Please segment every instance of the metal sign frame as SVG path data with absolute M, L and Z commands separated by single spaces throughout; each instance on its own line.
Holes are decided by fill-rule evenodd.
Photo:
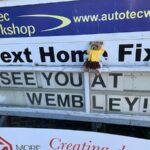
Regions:
M 54 110 L 34 108 L 20 107 L 0 106 L 0 115 L 9 116 L 18 116 L 43 118 L 69 120 L 73 120 L 93 122 L 108 123 L 126 125 L 130 125 L 150 127 L 150 118 L 149 116 L 139 115 L 133 114 L 135 115 L 115 114 L 111 113 L 111 114 L 102 113 L 96 114 L 98 113 L 90 113 L 90 98 L 89 94 L 85 94 L 86 105 L 85 108 L 85 112 L 77 112 L 75 113 L 71 111 L 61 110 Z M 63 42 L 82 42 L 87 42 L 97 40 L 109 40 L 107 41 L 113 40 L 115 41 L 120 40 L 124 41 L 125 40 L 135 40 L 139 39 L 144 40 L 144 39 L 149 40 L 150 36 L 150 32 L 138 32 L 138 34 L 135 32 L 132 33 L 124 33 L 110 34 L 85 35 L 52 37 L 44 37 L 24 38 L 20 39 L 22 38 L 5 39 L 1 38 L 0 41 L 1 44 L 9 45 L 20 44 L 31 44 L 35 43 L 42 44 L 50 42 L 48 43 L 61 43 L 63 38 Z M 68 67 L 52 67 L 40 66 L 36 66 L 32 65 L 34 66 L 6 66 L 4 67 L 0 66 L 0 70 L 3 71 L 46 71 L 44 70 L 49 71 L 83 72 L 83 68 L 81 67 L 76 68 Z M 101 72 L 150 72 L 150 63 L 146 66 L 136 66 L 132 67 L 124 66 L 118 66 L 104 67 Z M 27 2 L 23 1 L 22 2 L 18 1 L 13 2 L 15 3 L 9 2 L 6 3 L 5 0 L 0 7 L 9 6 L 27 5 Z M 84 72 L 84 80 L 87 82 L 84 82 L 85 90 L 84 88 L 84 93 L 89 93 L 90 90 L 89 85 L 89 74 L 86 72 Z M 44 0 L 42 3 L 51 2 L 62 1 L 64 0 Z M 31 4 L 40 3 L 38 2 L 33 0 L 29 2 Z
M 85 112 L 78 112 L 63 110 L 52 110 L 40 108 L 19 107 L 1 106 L 0 109 L 0 115 L 9 116 L 20 116 L 29 117 L 42 118 L 67 120 L 86 121 L 90 122 L 109 123 L 115 124 L 130 125 L 141 126 L 150 127 L 150 120 L 149 116 L 139 115 L 134 114 L 134 115 L 123 114 L 119 114 L 109 113 L 110 114 L 102 113 L 90 113 L 90 96 L 89 94 L 85 94 L 86 105 L 85 106 Z M 56 71 L 56 69 L 60 71 L 62 71 L 83 72 L 83 68 L 77 68 L 53 67 L 55 68 L 49 67 L 31 67 L 27 66 L 21 67 L 22 66 L 14 67 L 10 66 L 6 68 L 2 67 L 0 67 L 1 71 L 42 71 L 40 70 L 46 71 L 44 70 L 52 71 Z M 84 93 L 89 93 L 90 89 L 89 84 L 89 74 L 86 72 L 84 72 L 84 81 L 86 81 L 84 85 L 87 88 L 84 88 Z M 118 72 L 118 68 L 112 67 L 108 68 L 103 68 L 103 72 L 109 72 L 114 71 Z M 141 69 L 141 71 L 146 72 L 150 72 L 150 67 L 146 67 Z M 129 72 L 133 70 L 126 70 L 126 68 L 122 67 L 119 68 L 124 72 Z M 135 73 L 136 72 L 140 71 L 135 67 L 134 66 Z

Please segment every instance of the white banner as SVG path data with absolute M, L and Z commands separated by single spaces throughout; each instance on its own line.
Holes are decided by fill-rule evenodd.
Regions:
M 60 89 L 79 90 L 83 90 L 84 86 L 84 77 L 83 72 L 75 72 L 57 71 L 59 72 L 53 71 L 0 71 L 0 87 L 2 88 L 6 87 L 10 89 L 11 88 L 19 88 L 17 87 L 24 89 L 32 88 L 37 89 L 37 88 L 48 89 Z M 100 76 L 95 76 L 94 72 L 89 74 L 90 80 L 90 89 L 93 91 L 134 91 L 149 92 L 150 90 L 150 79 L 149 81 L 150 73 L 148 72 L 109 72 L 111 73 L 106 72 L 102 72 Z
M 74 65 L 81 66 L 87 58 L 86 50 L 89 49 L 89 42 L 70 42 L 68 43 L 48 43 L 42 44 L 44 43 L 38 44 L 33 43 L 27 44 L 14 44 L 0 45 L 0 65 L 31 65 L 29 66 L 36 65 L 60 66 L 66 66 L 70 65 L 70 66 Z M 107 51 L 108 55 L 108 60 L 105 60 L 103 56 L 102 58 L 102 62 L 103 60 L 104 65 L 111 66 L 115 65 L 116 66 L 138 65 L 145 65 L 145 66 L 149 65 L 150 57 L 150 47 L 149 40 L 145 39 L 140 39 L 136 40 L 109 40 L 104 41 L 104 49 Z M 102 40 L 103 42 L 103 39 L 99 39 Z
M 94 112 L 98 113 L 105 112 L 109 113 L 132 114 L 141 114 L 146 115 L 150 114 L 150 83 L 149 79 L 150 73 L 139 73 L 137 72 L 133 73 L 129 72 L 123 73 L 112 73 L 101 73 L 101 76 L 97 76 L 93 73 L 89 73 L 89 80 L 84 80 L 84 74 L 81 72 L 77 72 L 73 73 L 60 71 L 61 72 L 39 71 L 21 71 L 23 72 L 15 71 L 2 71 L 0 74 L 0 106 L 8 106 L 15 107 L 13 106 L 23 107 L 27 107 L 62 110 L 66 110 L 75 111 L 81 111 L 86 114 L 85 108 L 88 102 L 87 96 L 89 99 L 90 105 L 88 105 L 91 114 Z M 88 87 L 91 92 L 85 92 Z M 85 82 L 90 85 L 85 87 Z
M 43 129 L 29 129 L 5 128 L 1 128 L 0 131 L 0 150 L 144 150 L 149 150 L 150 145 L 150 141 L 148 140 L 141 139 L 122 136 L 107 134 L 90 132 L 76 131 L 65 130 Z

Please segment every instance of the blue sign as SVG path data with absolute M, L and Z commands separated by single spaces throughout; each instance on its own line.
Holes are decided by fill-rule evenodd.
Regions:
M 39 4 L 22 6 L 6 7 L 0 8 L 0 38 L 19 37 L 25 37 L 48 36 L 76 35 L 94 34 L 111 33 L 127 32 L 150 31 L 150 1 L 136 0 L 121 0 L 121 3 L 117 0 L 80 0 L 78 1 L 64 2 L 43 4 Z

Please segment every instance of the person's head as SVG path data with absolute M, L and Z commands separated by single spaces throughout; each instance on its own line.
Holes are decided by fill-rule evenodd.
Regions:
M 90 44 L 90 48 L 93 50 L 98 50 L 102 48 L 103 42 L 101 41 L 95 41 L 88 43 Z

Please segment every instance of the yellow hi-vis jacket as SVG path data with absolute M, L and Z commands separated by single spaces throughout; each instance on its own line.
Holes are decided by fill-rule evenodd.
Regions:
M 97 62 L 101 61 L 100 60 L 101 54 L 102 56 L 105 50 L 102 48 L 98 50 L 93 50 L 89 49 L 87 52 L 88 56 L 88 61 Z

